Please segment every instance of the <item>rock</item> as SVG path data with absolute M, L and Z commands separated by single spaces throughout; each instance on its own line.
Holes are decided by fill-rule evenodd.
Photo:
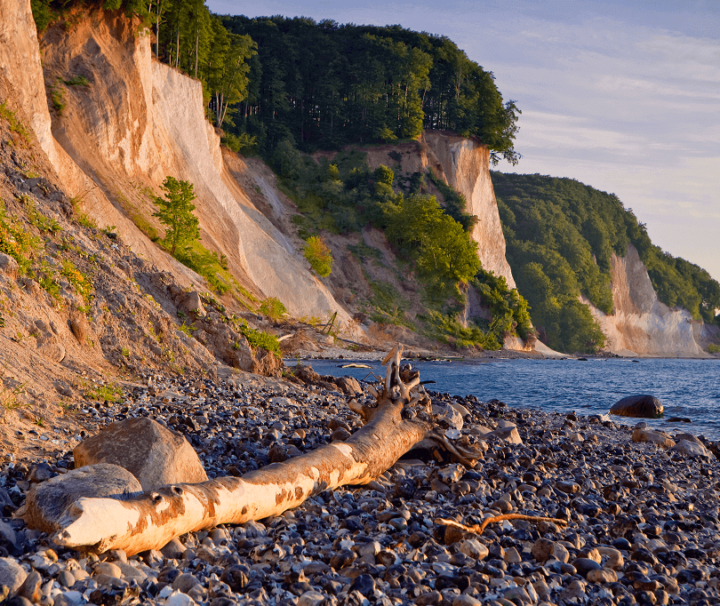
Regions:
M 12 257 L 4 253 L 0 253 L 0 271 L 12 277 L 17 277 L 18 269 L 18 264 L 16 260 Z
M 574 566 L 578 573 L 584 577 L 592 570 L 598 570 L 602 568 L 597 562 L 589 558 L 578 558 L 573 561 L 572 566 Z
M 487 440 L 494 438 L 513 445 L 521 445 L 523 442 L 517 429 L 514 425 L 510 427 L 501 427 L 490 433 L 482 437 Z
M 179 591 L 175 591 L 168 596 L 165 601 L 165 606 L 194 606 L 196 603 L 191 597 Z
M 164 485 L 178 483 L 200 483 L 208 479 L 198 456 L 182 434 L 170 430 L 150 418 L 137 418 L 113 423 L 98 434 L 85 440 L 76 447 L 73 452 L 76 467 L 104 463 L 118 465 L 128 470 L 138 479 L 144 491 L 150 491 Z
M 614 415 L 620 416 L 640 418 L 659 418 L 663 416 L 663 406 L 660 400 L 650 395 L 637 395 L 624 398 L 615 403 L 611 408 L 609 412 Z
M 555 487 L 559 490 L 567 494 L 575 494 L 579 492 L 581 487 L 577 483 L 568 481 L 557 481 Z
M 487 557 L 489 550 L 484 544 L 475 539 L 469 538 L 471 539 L 466 539 L 459 543 L 458 550 L 462 553 L 477 560 L 482 560 Z
M 42 584 L 42 578 L 38 571 L 32 570 L 27 576 L 21 587 L 17 591 L 18 596 L 24 597 L 31 602 L 36 603 L 40 601 Z
M 664 432 L 646 429 L 637 426 L 633 431 L 632 437 L 632 441 L 637 443 L 646 442 L 654 443 L 663 448 L 671 448 L 676 444 L 669 435 Z
M 187 594 L 192 588 L 201 583 L 200 580 L 191 574 L 184 573 L 179 575 L 172 583 L 173 590 L 180 591 Z
M 17 544 L 17 538 L 15 532 L 10 525 L 0 520 L 0 538 L 10 543 L 14 546 L 18 545 Z
M 510 565 L 514 564 L 518 564 L 522 561 L 522 557 L 518 551 L 515 547 L 509 547 L 506 551 L 503 557 L 504 561 Z
M 375 580 L 368 574 L 361 574 L 355 578 L 350 587 L 350 591 L 357 591 L 366 597 L 373 595 L 375 590 Z
M 453 407 L 443 402 L 433 401 L 432 406 L 432 413 L 438 420 L 447 424 L 451 429 L 462 430 L 464 423 L 462 415 Z
M 9 558 L 0 558 L 0 586 L 4 586 L 8 588 L 10 597 L 14 596 L 23 584 L 27 577 L 27 573 L 18 563 L 15 559 Z
M 178 311 L 197 317 L 202 318 L 207 315 L 200 297 L 199 293 L 195 291 L 191 291 L 180 295 L 175 299 Z
M 181 559 L 183 554 L 186 550 L 186 548 L 181 542 L 178 538 L 174 538 L 168 543 L 160 550 L 162 554 L 165 558 L 172 559 Z
M 348 376 L 344 376 L 336 379 L 336 383 L 345 395 L 353 397 L 358 395 L 362 395 L 362 389 L 359 383 L 355 378 Z
M 674 436 L 677 442 L 671 449 L 672 450 L 691 457 L 710 457 L 711 453 L 697 437 L 691 434 L 682 433 Z
M 531 554 L 538 562 L 543 563 L 552 557 L 555 545 L 554 541 L 544 538 L 539 538 L 533 545 L 531 549 Z
M 621 552 L 617 549 L 605 546 L 600 546 L 596 548 L 602 556 L 607 557 L 606 567 L 608 567 L 617 570 L 623 568 L 624 564 L 624 558 Z
M 565 563 L 569 562 L 570 555 L 566 547 L 560 543 L 555 543 L 553 550 L 553 557 L 560 562 Z
M 300 596 L 297 603 L 298 606 L 321 606 L 326 603 L 326 598 L 323 594 L 316 591 L 307 591 Z
M 606 583 L 611 583 L 617 581 L 617 575 L 614 570 L 607 568 L 600 568 L 591 570 L 587 573 L 586 578 L 588 582 L 605 584 Z
M 89 340 L 92 340 L 92 331 L 88 322 L 87 317 L 83 314 L 78 312 L 74 312 L 69 321 L 71 331 L 81 345 L 89 346 Z
M 472 596 L 465 594 L 461 594 L 453 599 L 452 606 L 481 606 L 482 602 L 476 598 Z M 445 600 L 442 601 L 445 603 Z
M 101 562 L 96 565 L 94 572 L 95 575 L 99 575 L 103 574 L 113 578 L 120 578 L 123 576 L 120 568 L 116 564 L 109 562 Z
M 131 473 L 119 466 L 104 463 L 95 465 L 89 465 L 55 477 L 45 482 L 33 486 L 28 495 L 25 505 L 18 513 L 30 527 L 51 533 L 60 529 L 58 521 L 66 509 L 81 497 L 104 497 L 123 498 L 129 494 L 143 492 L 139 482 Z
M 568 585 L 568 587 L 561 592 L 560 597 L 564 600 L 575 600 L 580 602 L 584 602 L 586 597 L 585 590 L 586 585 L 583 581 L 575 580 Z

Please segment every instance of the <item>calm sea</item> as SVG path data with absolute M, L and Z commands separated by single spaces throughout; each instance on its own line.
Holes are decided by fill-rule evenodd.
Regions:
M 587 361 L 567 360 L 493 360 L 453 362 L 420 362 L 413 365 L 420 370 L 422 380 L 432 380 L 437 383 L 425 386 L 431 390 L 458 395 L 474 395 L 483 401 L 496 398 L 513 407 L 531 407 L 548 411 L 577 412 L 584 415 L 607 413 L 612 404 L 623 397 L 636 394 L 650 394 L 660 399 L 665 408 L 665 419 L 675 416 L 693 419 L 691 424 L 669 424 L 665 420 L 647 421 L 652 425 L 665 430 L 677 428 L 715 440 L 720 439 L 720 360 L 641 359 L 637 362 L 627 359 L 592 359 Z M 339 368 L 350 361 L 311 360 L 310 364 L 320 374 L 337 376 L 348 375 L 361 379 L 367 376 L 369 370 Z M 376 374 L 384 376 L 384 370 L 379 362 L 362 362 L 371 366 Z M 614 417 L 619 422 L 634 424 L 637 420 Z

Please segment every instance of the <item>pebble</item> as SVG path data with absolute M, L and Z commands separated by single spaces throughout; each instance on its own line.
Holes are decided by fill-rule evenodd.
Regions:
M 13 603 L 69 606 L 83 603 L 114 604 L 123 601 L 173 606 L 251 604 L 258 606 L 295 603 L 299 606 L 382 604 L 474 605 L 622 604 L 719 603 L 720 505 L 716 499 L 720 469 L 717 459 L 666 450 L 650 442 L 632 442 L 632 429 L 599 419 L 509 408 L 498 403 L 431 393 L 435 405 L 446 414 L 450 428 L 485 445 L 484 460 L 473 470 L 454 462 L 406 459 L 368 486 L 342 488 L 317 495 L 295 510 L 265 521 L 186 534 L 161 549 L 128 558 L 122 551 L 99 556 L 48 550 L 45 536 L 24 527 L 20 519 L 2 518 L 0 584 L 13 577 L 13 593 L 24 587 Z M 236 386 L 204 380 L 154 378 L 153 390 L 140 388 L 129 394 L 123 406 L 97 406 L 97 418 L 109 422 L 129 415 L 152 416 L 188 438 L 201 457 L 209 477 L 245 474 L 269 463 L 272 457 L 296 456 L 330 442 L 338 429 L 351 434 L 360 426 L 340 392 Z M 17 509 L 32 484 L 73 468 L 71 455 L 59 452 L 56 459 L 33 461 L 4 457 L 0 465 L 0 496 L 7 513 Z M 481 536 L 434 522 L 447 517 L 472 526 L 491 514 L 516 512 L 560 518 L 568 524 L 514 520 L 490 525 Z M 672 440 L 710 449 L 711 443 L 676 436 Z M 152 395 L 170 391 L 183 397 L 168 399 Z

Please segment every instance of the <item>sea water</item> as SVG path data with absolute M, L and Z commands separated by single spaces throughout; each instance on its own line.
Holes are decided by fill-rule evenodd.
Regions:
M 464 396 L 473 395 L 483 401 L 498 399 L 513 407 L 539 408 L 546 411 L 573 412 L 584 415 L 607 414 L 612 405 L 625 396 L 648 393 L 660 399 L 665 409 L 664 419 L 647 422 L 654 427 L 662 430 L 680 429 L 715 440 L 720 439 L 720 360 L 646 359 L 591 359 L 587 361 L 563 360 L 500 359 L 438 362 L 413 362 L 413 366 L 420 371 L 421 380 L 436 382 L 425 386 L 430 390 Z M 371 369 L 340 368 L 354 360 L 313 360 L 308 362 L 319 374 L 339 376 L 349 375 L 362 380 L 371 372 L 384 377 L 384 369 L 378 361 L 365 362 Z M 691 418 L 692 424 L 666 422 L 671 417 Z M 635 424 L 638 420 L 613 417 L 616 422 Z

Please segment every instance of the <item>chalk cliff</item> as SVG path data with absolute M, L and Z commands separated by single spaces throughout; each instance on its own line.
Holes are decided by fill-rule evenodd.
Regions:
M 119 12 L 89 11 L 69 27 L 52 26 L 39 44 L 28 0 L 0 0 L 0 75 L 11 84 L 20 105 L 26 108 L 31 127 L 66 189 L 100 226 L 115 226 L 124 243 L 160 269 L 172 272 L 181 283 L 201 288 L 204 280 L 157 247 L 149 237 L 163 230 L 153 217 L 153 198 L 167 174 L 194 183 L 202 240 L 207 248 L 225 256 L 238 286 L 260 297 L 277 296 L 294 316 L 324 316 L 338 311 L 340 321 L 355 335 L 361 330 L 351 319 L 356 285 L 365 281 L 361 267 L 340 249 L 342 242 L 332 242 L 338 261 L 338 275 L 323 282 L 314 277 L 301 254 L 302 244 L 289 220 L 294 204 L 278 190 L 274 175 L 262 162 L 221 151 L 219 135 L 205 118 L 201 83 L 153 59 L 149 33 Z M 436 175 L 465 196 L 468 211 L 478 218 L 472 232 L 483 267 L 505 277 L 510 287 L 516 287 L 505 253 L 505 243 L 489 171 L 489 150 L 478 141 L 439 131 L 428 131 L 416 142 L 367 148 L 369 167 L 399 165 L 405 175 L 432 169 Z M 590 306 L 608 339 L 609 350 L 641 355 L 702 355 L 713 329 L 692 320 L 687 310 L 673 310 L 659 302 L 638 253 L 631 246 L 626 257 L 613 257 L 613 292 L 616 310 L 608 316 Z M 61 100 L 62 110 L 50 109 L 49 98 L 54 94 Z M 88 86 L 67 84 L 75 75 L 87 78 Z M 525 350 L 525 344 L 512 341 L 507 346 Z M 414 297 L 412 284 L 406 294 Z M 385 280 L 393 284 L 391 271 Z
M 608 315 L 597 309 L 586 299 L 582 297 L 583 302 L 588 305 L 607 338 L 606 350 L 620 355 L 635 356 L 708 357 L 702 346 L 712 337 L 715 328 L 705 326 L 702 322 L 694 320 L 689 312 L 683 308 L 672 309 L 658 300 L 646 268 L 634 246 L 629 245 L 626 257 L 612 256 L 612 274 L 613 314 Z

